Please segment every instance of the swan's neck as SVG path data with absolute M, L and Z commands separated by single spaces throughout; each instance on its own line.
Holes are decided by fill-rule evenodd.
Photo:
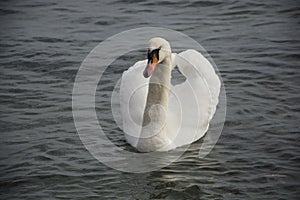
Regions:
M 167 111 L 169 92 L 170 83 L 171 77 L 171 53 L 163 62 L 156 66 L 155 70 L 152 75 L 149 81 L 148 93 L 143 118 L 143 122 L 140 136 L 136 146 L 137 149 L 142 152 L 146 152 L 155 151 L 162 148 L 170 143 L 170 141 L 166 134 L 166 127 Z
M 171 56 L 166 58 L 163 62 L 156 66 L 156 68 L 152 75 L 150 79 L 146 104 L 144 112 L 143 121 L 143 125 L 142 134 L 147 135 L 147 129 L 152 134 L 156 132 L 158 134 L 163 134 L 166 123 L 166 115 L 168 103 L 169 91 L 171 76 Z

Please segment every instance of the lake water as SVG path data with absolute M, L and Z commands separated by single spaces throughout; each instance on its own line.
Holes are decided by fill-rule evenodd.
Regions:
M 300 177 L 300 55 L 300 6 L 298 1 L 262 1 L 258 0 L 234 1 L 209 0 L 205 1 L 152 1 L 124 1 L 120 0 L 92 1 L 1 1 L 0 60 L 0 113 L 0 195 L 1 199 L 180 199 L 299 199 Z M 203 159 L 199 159 L 197 155 L 200 141 L 192 145 L 187 154 L 167 167 L 157 171 L 139 174 L 126 173 L 109 168 L 94 158 L 83 146 L 76 131 L 72 114 L 72 91 L 76 73 L 85 57 L 100 42 L 113 35 L 125 30 L 146 26 L 158 26 L 180 31 L 199 42 L 208 52 L 218 66 L 226 89 L 227 99 L 227 115 L 222 135 L 211 153 Z M 108 127 L 115 125 L 110 113 L 105 114 L 109 108 L 108 102 L 98 102 L 100 107 L 104 108 L 102 123 Z M 124 67 L 113 72 L 111 79 L 118 77 L 120 73 L 142 57 L 130 54 L 132 60 L 124 59 Z M 115 143 L 124 142 L 123 133 L 117 128 L 113 128 L 111 138 Z M 102 91 L 109 91 L 112 87 L 108 81 Z

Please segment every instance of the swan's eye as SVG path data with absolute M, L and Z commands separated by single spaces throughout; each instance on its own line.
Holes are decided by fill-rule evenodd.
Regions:
M 161 49 L 156 49 L 152 51 L 152 56 L 155 55 L 158 61 L 159 59 L 159 50 Z
M 154 54 L 158 61 L 159 59 L 159 50 L 162 48 L 158 48 L 156 49 L 155 49 L 151 51 L 149 50 L 151 49 L 148 49 L 147 54 L 147 58 L 148 60 L 152 60 L 153 58 L 153 56 Z

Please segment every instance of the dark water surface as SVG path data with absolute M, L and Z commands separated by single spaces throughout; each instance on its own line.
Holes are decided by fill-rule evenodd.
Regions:
M 0 199 L 7 199 L 77 199 L 167 199 L 299 199 L 300 178 L 300 113 L 300 7 L 298 1 L 232 1 L 211 0 L 203 1 L 120 1 L 35 1 L 1 1 L 0 12 L 1 19 L 0 40 L 0 85 L 0 134 Z M 202 44 L 213 58 L 221 73 L 227 91 L 227 114 L 226 121 L 221 137 L 212 152 L 202 160 L 197 158 L 197 144 L 193 145 L 188 154 L 169 166 L 154 172 L 143 174 L 129 174 L 110 169 L 92 157 L 82 144 L 77 134 L 73 120 L 71 99 L 74 79 L 81 62 L 98 43 L 115 34 L 125 30 L 145 26 L 159 26 L 183 32 Z M 141 57 L 124 60 L 124 69 L 116 70 L 119 74 Z M 118 136 L 118 140 L 124 142 L 123 134 L 118 128 L 109 131 Z M 105 118 L 108 127 L 114 121 Z

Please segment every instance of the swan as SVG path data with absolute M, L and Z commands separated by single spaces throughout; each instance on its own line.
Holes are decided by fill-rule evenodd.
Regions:
M 164 38 L 156 37 L 149 40 L 147 59 L 137 62 L 122 74 L 120 89 L 120 110 L 126 141 L 140 152 L 167 151 L 195 142 L 204 136 L 208 129 L 209 123 L 215 112 L 221 85 L 220 80 L 213 67 L 207 59 L 200 53 L 195 50 L 191 49 L 186 50 L 178 54 L 172 53 L 170 43 Z M 171 72 L 176 66 L 186 79 L 184 82 L 176 85 L 171 85 Z

